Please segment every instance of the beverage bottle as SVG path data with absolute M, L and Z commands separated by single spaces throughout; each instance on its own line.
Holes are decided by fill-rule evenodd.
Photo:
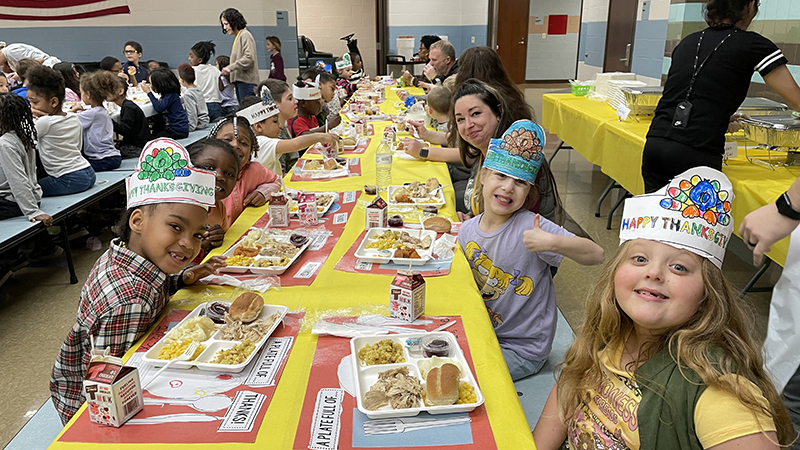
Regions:
M 387 139 L 381 139 L 381 140 L 376 152 L 376 184 L 379 190 L 385 191 L 392 181 L 391 175 L 392 157 L 392 151 Z

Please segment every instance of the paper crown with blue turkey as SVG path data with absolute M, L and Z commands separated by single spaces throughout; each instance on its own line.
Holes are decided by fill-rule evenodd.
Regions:
M 621 243 L 633 239 L 649 239 L 690 251 L 710 260 L 718 267 L 722 266 L 726 248 L 729 242 L 734 226 L 731 211 L 731 206 L 734 197 L 731 183 L 723 173 L 708 167 L 700 166 L 688 170 L 672 179 L 669 184 L 654 193 L 636 196 L 625 201 L 620 233 Z

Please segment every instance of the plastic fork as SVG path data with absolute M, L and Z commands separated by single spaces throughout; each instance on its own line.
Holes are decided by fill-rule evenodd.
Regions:
M 143 390 L 150 386 L 158 377 L 162 373 L 174 363 L 180 361 L 186 361 L 191 360 L 200 343 L 196 341 L 192 341 L 192 342 L 182 354 L 168 361 L 162 368 L 157 371 L 153 377 L 149 380 L 147 384 L 142 387 Z
M 363 425 L 365 435 L 395 434 L 413 430 L 418 430 L 467 423 L 471 422 L 471 418 L 468 416 L 444 419 L 428 418 L 402 418 L 365 421 Z

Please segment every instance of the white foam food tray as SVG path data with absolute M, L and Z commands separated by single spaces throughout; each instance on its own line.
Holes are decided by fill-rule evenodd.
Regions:
M 406 264 L 419 265 L 424 264 L 432 258 L 432 245 L 427 249 L 418 249 L 417 252 L 421 258 L 404 258 L 394 257 L 396 246 L 389 249 L 383 249 L 367 248 L 368 245 L 378 240 L 378 236 L 387 230 L 401 232 L 408 232 L 410 236 L 420 239 L 424 239 L 427 236 L 431 237 L 431 243 L 435 242 L 437 235 L 435 231 L 429 230 L 398 228 L 370 228 L 356 250 L 355 255 L 358 259 L 364 262 L 379 263 L 388 263 L 392 261 L 398 264 Z
M 209 363 L 218 351 L 230 349 L 235 345 L 241 344 L 241 341 L 222 340 L 222 331 L 216 330 L 209 339 L 200 343 L 205 347 L 201 354 L 194 361 L 180 361 L 172 363 L 169 368 L 185 369 L 195 367 L 201 370 L 220 372 L 239 373 L 254 359 L 269 337 L 281 323 L 288 310 L 287 306 L 277 305 L 265 305 L 258 319 L 263 320 L 276 313 L 280 313 L 280 319 L 276 321 L 262 339 L 255 343 L 255 348 L 245 361 L 236 365 L 227 364 Z M 156 366 L 163 366 L 168 360 L 157 359 L 159 352 L 165 345 L 166 336 L 144 354 L 143 360 Z M 199 316 L 205 309 L 208 303 L 202 303 L 186 316 L 176 327 L 180 326 L 190 319 Z
M 306 177 L 318 179 L 339 177 L 348 175 L 350 171 L 347 164 L 342 165 L 337 163 L 337 169 L 328 170 L 322 169 L 317 169 L 307 170 L 306 167 L 311 161 L 317 161 L 321 162 L 323 160 L 308 160 L 304 159 L 302 168 L 300 170 L 300 175 Z
M 358 410 L 372 419 L 378 419 L 415 416 L 424 411 L 430 414 L 444 414 L 464 412 L 470 412 L 484 403 L 484 397 L 461 349 L 454 335 L 448 332 L 438 332 L 430 333 L 420 332 L 415 333 L 375 336 L 356 337 L 351 340 L 352 361 Z M 434 335 L 449 342 L 451 350 L 448 357 L 456 361 L 461 367 L 461 376 L 459 383 L 466 382 L 474 388 L 477 399 L 475 403 L 438 406 L 422 406 L 404 409 L 393 409 L 390 404 L 373 411 L 364 408 L 363 397 L 378 380 L 378 374 L 385 371 L 405 366 L 409 369 L 409 374 L 419 379 L 424 391 L 426 384 L 422 378 L 418 363 L 425 359 L 420 349 L 413 351 L 406 345 L 406 341 L 418 339 L 428 335 Z M 358 357 L 358 351 L 366 345 L 371 345 L 385 339 L 389 339 L 402 345 L 406 363 L 367 365 Z
M 351 151 L 355 150 L 358 146 L 363 144 L 367 142 L 368 138 L 366 137 L 360 137 L 359 139 L 358 137 L 356 144 L 354 145 L 345 145 L 344 144 L 343 149 L 347 151 Z
M 417 198 L 411 197 L 412 203 L 405 203 L 397 202 L 394 198 L 394 191 L 404 186 L 397 185 L 395 186 L 388 186 L 388 205 L 397 205 L 408 206 L 415 205 L 420 207 L 431 206 L 435 206 L 440 207 L 445 205 L 446 201 L 443 194 L 442 189 L 439 189 L 433 197 L 429 197 Z
M 222 272 L 235 273 L 245 273 L 250 272 L 255 274 L 270 275 L 281 275 L 297 260 L 313 241 L 310 237 L 307 241 L 289 261 L 285 266 L 257 267 L 259 266 L 227 266 L 221 269 Z M 270 229 L 267 234 L 271 237 L 280 242 L 289 243 L 289 239 L 291 235 L 291 230 L 287 230 L 286 232 Z M 241 240 L 221 255 L 226 258 L 234 255 L 236 248 L 242 244 Z M 280 257 L 266 256 L 259 255 L 254 257 L 255 260 L 267 260 L 278 261 Z M 263 237 L 255 243 L 262 246 L 263 242 Z M 251 228 L 251 232 L 255 228 Z
M 329 200 L 323 204 L 317 204 L 317 213 L 320 217 L 326 213 L 336 201 L 338 198 L 338 192 L 315 192 L 316 195 L 326 195 L 330 196 Z M 297 215 L 298 209 L 298 204 L 296 200 L 290 200 L 288 203 L 289 213 L 293 215 Z

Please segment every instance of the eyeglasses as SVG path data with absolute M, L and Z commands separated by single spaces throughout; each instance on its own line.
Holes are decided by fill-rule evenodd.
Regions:
M 139 53 L 135 50 L 124 50 L 124 53 L 127 54 L 132 54 Z

